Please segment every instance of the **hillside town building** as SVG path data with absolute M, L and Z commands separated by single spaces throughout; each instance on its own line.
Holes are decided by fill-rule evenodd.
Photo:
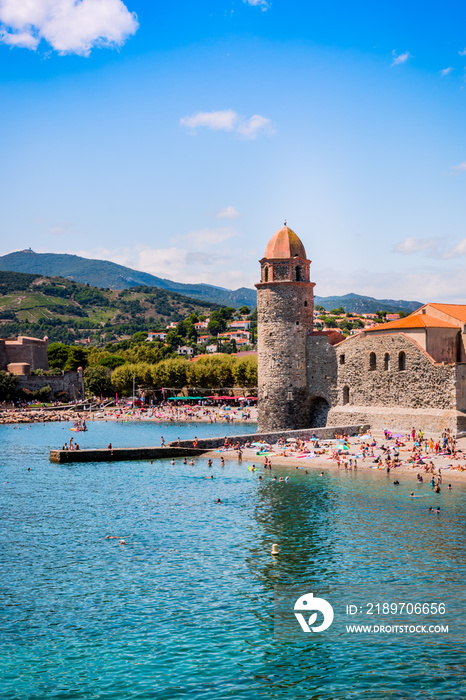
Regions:
M 406 318 L 366 328 L 344 339 L 340 334 L 314 330 L 314 284 L 310 279 L 310 263 L 301 240 L 289 227 L 284 226 L 270 239 L 261 262 L 261 281 L 257 284 L 259 403 L 258 432 L 326 426 L 366 424 L 373 428 L 406 431 L 414 428 L 439 434 L 445 427 L 458 434 L 466 431 L 466 305 L 426 304 Z

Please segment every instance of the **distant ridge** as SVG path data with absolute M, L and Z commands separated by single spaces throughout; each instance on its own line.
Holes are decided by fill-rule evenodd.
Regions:
M 256 290 L 244 287 L 234 290 L 207 284 L 183 284 L 126 267 L 109 261 L 85 258 L 72 254 L 38 253 L 28 249 L 0 256 L 0 270 L 43 275 L 54 277 L 58 276 L 97 287 L 117 290 L 140 286 L 150 286 L 176 292 L 185 296 L 237 308 L 244 305 L 251 307 L 256 307 Z M 343 296 L 315 297 L 315 303 L 321 305 L 328 311 L 342 306 L 347 311 L 357 313 L 374 313 L 378 311 L 396 312 L 400 311 L 411 312 L 422 306 L 422 302 L 399 300 L 381 300 L 352 293 Z
M 351 293 L 341 296 L 319 297 L 315 296 L 315 304 L 321 305 L 328 311 L 342 306 L 347 312 L 358 313 L 375 313 L 378 311 L 386 311 L 390 313 L 396 313 L 400 311 L 409 312 L 415 311 L 423 305 L 423 302 L 402 300 L 380 299 Z
M 256 303 L 256 292 L 252 289 L 243 288 L 232 290 L 206 284 L 185 284 L 175 282 L 129 268 L 109 261 L 85 258 L 70 254 L 36 253 L 30 249 L 14 252 L 0 257 L 0 270 L 37 274 L 55 277 L 60 276 L 78 282 L 102 288 L 117 289 L 126 289 L 138 286 L 151 286 L 170 291 L 174 291 L 186 296 L 237 308 L 244 305 L 255 307 Z

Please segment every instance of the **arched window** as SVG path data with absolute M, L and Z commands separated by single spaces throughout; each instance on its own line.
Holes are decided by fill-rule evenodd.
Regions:
M 339 359 L 340 366 L 341 365 L 345 364 L 345 354 L 340 354 Z
M 308 305 L 308 304 L 307 300 L 304 300 L 304 307 L 307 307 Z
M 406 369 L 406 356 L 405 352 L 401 351 L 399 354 L 398 359 L 398 367 L 399 371 L 407 370 Z
M 371 371 L 376 370 L 377 363 L 376 360 L 376 354 L 373 352 L 371 352 L 369 358 L 369 370 Z
M 263 275 L 264 277 L 264 281 L 267 282 L 269 278 L 269 270 L 268 266 L 265 266 Z
M 350 393 L 349 388 L 350 387 L 346 386 L 344 387 L 343 388 L 343 404 L 345 405 L 349 403 L 350 399 Z
M 390 369 L 390 357 L 389 353 L 385 353 L 384 358 L 384 369 L 385 371 L 389 371 Z
M 296 268 L 296 281 L 302 281 L 302 273 L 301 268 L 302 267 L 298 266 Z

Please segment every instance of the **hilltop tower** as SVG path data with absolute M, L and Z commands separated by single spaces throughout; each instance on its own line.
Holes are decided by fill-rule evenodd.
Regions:
M 308 426 L 306 407 L 308 403 L 306 375 L 306 335 L 313 331 L 314 285 L 310 280 L 310 261 L 306 256 L 305 248 L 296 233 L 285 225 L 269 240 L 264 257 L 260 260 L 261 270 L 261 281 L 257 285 L 258 341 L 258 394 L 259 404 L 258 431 L 297 429 Z

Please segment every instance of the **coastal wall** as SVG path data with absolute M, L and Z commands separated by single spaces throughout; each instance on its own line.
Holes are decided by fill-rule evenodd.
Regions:
M 50 386 L 51 390 L 51 397 L 53 401 L 62 391 L 71 400 L 83 398 L 82 372 L 65 372 L 60 375 L 54 376 L 32 376 L 18 375 L 17 389 L 26 389 L 30 391 L 37 391 L 46 386 Z
M 277 442 L 280 437 L 289 438 L 299 438 L 303 440 L 308 440 L 315 436 L 321 439 L 334 439 L 336 434 L 340 435 L 344 433 L 351 436 L 356 435 L 365 427 L 367 430 L 368 425 L 363 426 L 360 424 L 347 424 L 336 427 L 312 428 L 295 430 L 275 431 L 245 434 L 241 435 L 228 436 L 229 441 L 235 445 L 238 441 L 243 447 L 246 442 L 254 443 L 253 442 L 263 441 L 273 444 Z M 198 447 L 204 449 L 214 449 L 223 446 L 226 437 L 216 437 L 212 438 L 204 438 L 198 439 Z M 181 447 L 188 447 L 193 445 L 193 440 L 183 440 L 179 442 Z M 177 441 L 169 443 L 170 447 L 178 444 Z
M 428 436 L 439 437 L 444 429 L 448 428 L 454 434 L 458 436 L 466 436 L 466 413 L 456 410 L 410 409 L 395 407 L 386 408 L 382 407 L 344 405 L 346 406 L 337 406 L 330 409 L 327 420 L 329 426 L 333 425 L 337 426 L 345 422 L 358 422 L 370 424 L 372 431 L 381 431 L 387 429 L 395 433 L 400 432 L 409 432 L 413 427 L 417 430 L 421 430 Z

